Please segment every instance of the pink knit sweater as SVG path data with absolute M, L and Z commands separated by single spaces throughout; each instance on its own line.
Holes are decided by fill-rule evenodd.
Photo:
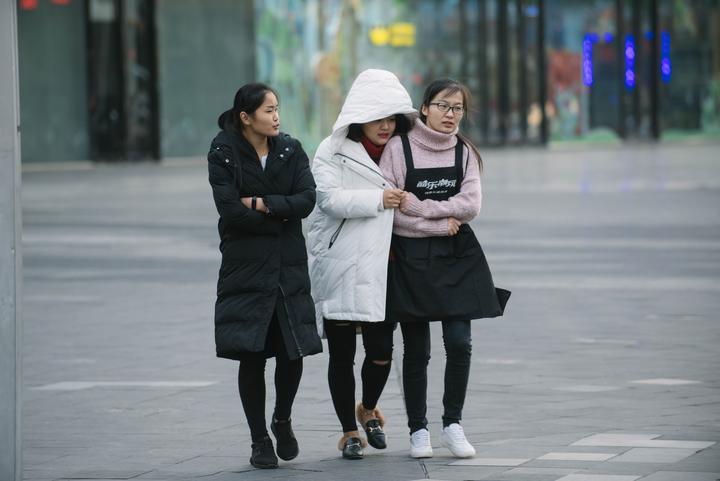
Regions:
M 414 194 L 408 194 L 408 200 L 395 212 L 393 233 L 407 237 L 448 236 L 448 218 L 453 217 L 465 224 L 477 216 L 480 210 L 482 196 L 478 160 L 473 152 L 465 146 L 464 151 L 464 176 L 459 193 L 445 201 L 427 200 L 420 201 Z M 438 132 L 427 127 L 421 120 L 417 119 L 414 127 L 408 134 L 415 168 L 449 167 L 454 165 L 457 135 Z M 389 141 L 384 150 L 379 165 L 386 178 L 400 188 L 405 185 L 406 168 L 401 139 L 397 135 Z

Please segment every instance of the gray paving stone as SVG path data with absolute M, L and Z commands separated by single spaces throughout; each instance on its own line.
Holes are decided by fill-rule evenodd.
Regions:
M 448 463 L 452 466 L 518 466 L 530 461 L 530 459 L 512 458 L 473 458 L 469 459 L 464 459 Z
M 572 444 L 574 446 L 614 446 L 637 447 L 663 448 L 693 449 L 697 450 L 704 449 L 714 445 L 715 442 L 654 439 L 660 435 L 624 434 L 598 434 L 578 441 Z
M 634 481 L 640 478 L 640 476 L 609 475 L 595 474 L 571 474 L 558 479 L 557 481 Z
M 604 453 L 595 453 L 587 452 L 583 453 L 575 452 L 550 452 L 536 459 L 541 460 L 548 460 L 571 461 L 605 461 L 616 456 L 616 454 Z
M 647 379 L 630 381 L 631 383 L 640 384 L 654 385 L 665 386 L 682 386 L 696 384 L 700 384 L 702 381 L 683 379 L 656 378 L 658 379 Z
M 106 470 L 100 469 L 93 470 L 78 471 L 64 476 L 60 479 L 96 479 L 111 480 L 120 479 L 125 480 L 134 478 L 143 475 L 151 470 L 133 470 L 111 469 Z
M 614 391 L 618 390 L 623 388 L 617 386 L 608 386 L 586 385 L 573 385 L 575 386 L 556 387 L 555 390 L 560 391 L 570 392 L 587 393 L 594 393 Z
M 503 473 L 508 469 L 505 467 L 493 467 L 471 466 L 456 466 L 441 465 L 437 466 L 426 466 L 427 470 L 427 475 L 431 478 L 451 481 L 464 480 L 475 480 L 491 478 L 501 478 Z M 381 476 L 376 473 L 376 477 Z
M 527 476 L 531 476 L 535 478 L 539 476 L 561 476 L 575 473 L 578 469 L 566 468 L 551 468 L 529 467 L 523 467 L 519 468 L 515 468 L 504 471 L 503 476 L 514 477 L 522 475 Z
M 681 471 L 658 471 L 644 478 L 643 481 L 676 481 L 680 480 L 685 481 L 717 481 L 720 477 L 720 473 L 689 472 Z
M 610 462 L 650 463 L 675 463 L 691 456 L 697 452 L 697 450 L 691 449 L 648 448 L 634 448 L 610 460 Z

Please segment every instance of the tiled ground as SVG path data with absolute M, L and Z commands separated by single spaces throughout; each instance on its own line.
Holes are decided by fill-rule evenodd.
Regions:
M 24 176 L 24 463 L 26 480 L 103 479 L 243 481 L 280 479 L 323 481 L 377 480 L 600 481 L 714 481 L 720 479 L 720 295 L 720 165 L 716 160 L 719 145 L 658 145 L 600 151 L 486 150 L 483 213 L 473 225 L 484 247 L 498 285 L 514 290 L 505 318 L 473 323 L 473 365 L 463 424 L 478 456 L 460 463 L 439 446 L 443 352 L 439 327 L 434 325 L 429 400 L 430 431 L 437 446 L 433 459 L 409 459 L 400 378 L 402 340 L 397 333 L 394 369 L 380 404 L 387 416 L 388 450 L 369 450 L 365 460 L 352 463 L 339 459 L 335 446 L 339 433 L 325 381 L 326 354 L 308 358 L 293 417 L 302 452 L 299 458 L 271 472 L 254 470 L 248 463 L 249 437 L 236 392 L 236 365 L 214 358 L 212 309 L 218 261 L 214 214 L 202 161 L 169 165 L 99 166 L 90 170 L 44 171 L 40 168 Z

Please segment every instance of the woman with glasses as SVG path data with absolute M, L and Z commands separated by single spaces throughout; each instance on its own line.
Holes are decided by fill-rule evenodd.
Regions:
M 393 135 L 407 131 L 417 113 L 407 92 L 395 75 L 388 71 L 371 69 L 359 74 L 350 88 L 331 135 L 324 140 L 317 149 L 312 168 L 317 184 L 317 207 L 313 215 L 308 235 L 310 246 L 310 269 L 319 330 L 327 337 L 329 354 L 328 381 L 335 410 L 343 431 L 338 447 L 345 459 L 361 459 L 367 443 L 379 450 L 386 448 L 383 416 L 377 404 L 389 376 L 392 355 L 394 323 L 385 322 L 387 269 L 394 214 L 404 196 L 402 190 L 394 188 L 383 176 L 378 163 L 385 146 Z M 362 400 L 356 407 L 354 365 L 357 331 L 362 335 L 365 358 L 361 368 Z M 367 442 L 358 433 L 358 422 L 365 432 Z
M 395 215 L 388 284 L 387 318 L 400 323 L 404 342 L 403 385 L 410 435 L 410 455 L 415 458 L 431 457 L 433 453 L 427 423 L 427 368 L 431 350 L 429 321 L 441 321 L 446 358 L 441 441 L 457 458 L 473 457 L 476 451 L 467 440 L 460 424 L 468 383 L 471 358 L 471 319 L 501 316 L 510 292 L 495 288 L 482 250 L 468 223 L 478 215 L 481 205 L 480 156 L 475 146 L 458 132 L 460 123 L 467 111 L 470 95 L 466 86 L 450 79 L 432 81 L 425 91 L 419 117 L 410 133 L 391 140 L 384 151 L 380 166 L 387 178 L 406 192 Z

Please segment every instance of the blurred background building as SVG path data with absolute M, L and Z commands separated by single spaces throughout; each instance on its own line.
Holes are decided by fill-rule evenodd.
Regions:
M 396 73 L 418 104 L 425 84 L 446 75 L 466 82 L 474 95 L 474 108 L 464 129 L 480 145 L 544 144 L 550 142 L 615 142 L 693 137 L 720 139 L 720 0 L 253 0 L 18 0 L 22 161 L 139 160 L 203 155 L 217 130 L 216 117 L 230 105 L 235 91 L 242 83 L 257 80 L 271 84 L 280 93 L 282 129 L 301 139 L 309 152 L 328 134 L 352 80 L 363 68 L 385 68 Z

